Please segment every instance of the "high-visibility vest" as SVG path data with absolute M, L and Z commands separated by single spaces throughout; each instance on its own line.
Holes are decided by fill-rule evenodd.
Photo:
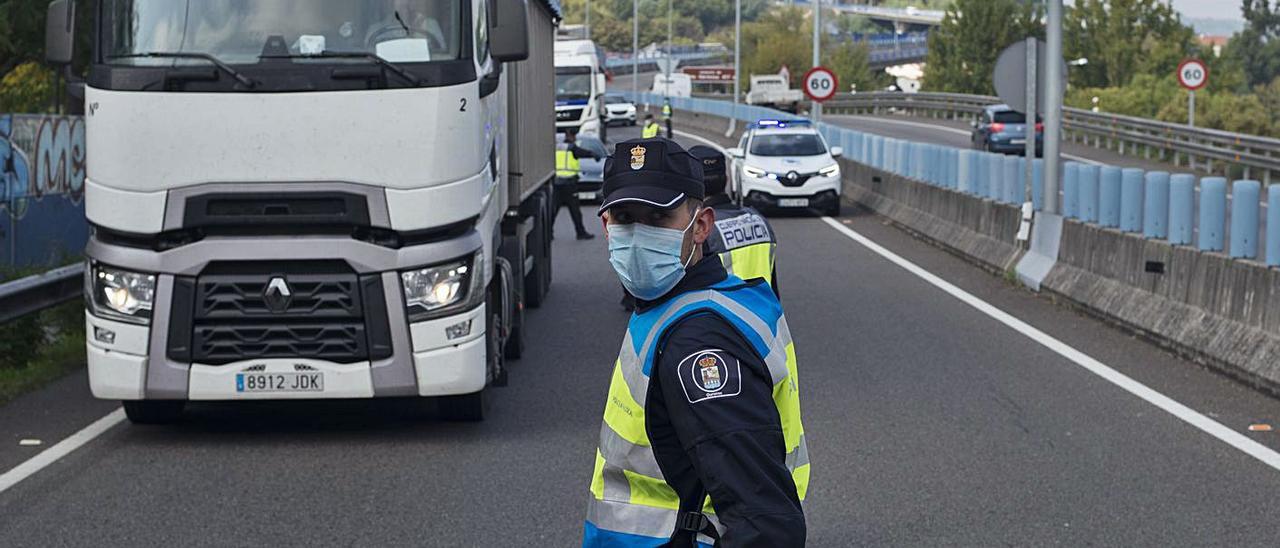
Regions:
M 672 109 L 670 104 L 664 104 L 662 110 L 662 114 L 665 119 L 669 119 L 672 115 Z
M 580 173 L 580 164 L 578 160 L 569 149 L 568 145 L 563 143 L 558 145 L 555 154 L 556 176 L 563 178 L 569 178 L 578 177 Z
M 660 131 L 660 126 L 655 122 L 651 121 L 644 126 L 642 130 L 642 138 L 653 138 L 658 136 Z
M 791 472 L 799 500 L 804 501 L 809 484 L 810 466 L 801 418 L 795 350 L 780 303 L 766 284 L 731 277 L 704 290 L 687 292 L 631 317 L 613 373 L 595 462 L 583 546 L 660 546 L 675 533 L 680 501 L 660 470 L 646 430 L 645 404 L 657 346 L 672 324 L 696 312 L 710 311 L 727 320 L 763 357 L 773 384 L 772 397 L 780 419 L 786 451 L 785 464 Z M 702 510 L 721 534 L 725 531 L 714 515 L 714 501 L 707 497 Z M 702 535 L 701 542 L 711 543 Z
M 705 244 L 707 253 L 717 255 L 728 272 L 744 280 L 761 278 L 770 284 L 774 284 L 773 274 L 775 270 L 777 241 L 774 231 L 763 216 L 752 208 L 741 208 L 728 204 L 714 206 L 716 217 L 715 228 Z

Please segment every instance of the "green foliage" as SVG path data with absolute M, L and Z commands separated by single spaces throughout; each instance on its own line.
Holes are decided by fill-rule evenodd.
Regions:
M 1200 54 L 1193 30 L 1181 22 L 1178 12 L 1162 0 L 1078 0 L 1064 15 L 1064 51 L 1068 59 L 1087 58 L 1088 65 L 1071 70 L 1071 83 L 1087 87 L 1125 86 L 1138 74 L 1172 74 L 1183 58 Z
M 1237 61 L 1246 76 L 1248 86 L 1266 85 L 1280 73 L 1280 2 L 1273 3 L 1268 0 L 1241 0 L 1241 12 L 1246 22 L 1245 29 L 1234 35 L 1228 44 L 1224 56 Z
M 0 75 L 7 73 L 17 65 L 29 62 L 39 61 L 43 58 L 45 13 L 48 5 L 48 0 L 0 0 Z
M 34 62 L 29 62 L 18 66 L 0 79 L 0 113 L 34 113 L 47 112 L 51 107 L 56 79 L 52 71 Z
M 734 24 L 735 0 L 671 0 L 670 6 L 674 12 L 673 27 L 673 43 L 686 44 L 702 41 L 711 32 Z M 631 50 L 633 30 L 632 21 L 633 2 L 629 0 L 591 0 L 592 38 L 604 48 L 614 51 L 627 51 Z M 660 0 L 642 0 L 639 7 L 640 32 L 639 47 L 653 43 L 665 44 L 668 34 L 668 2 Z M 581 24 L 585 22 L 585 0 L 566 0 L 561 4 L 568 24 Z M 769 6 L 768 0 L 743 0 L 742 15 L 744 21 L 754 21 Z
M 83 303 L 78 300 L 30 316 L 17 322 L 0 325 L 0 348 L 7 348 L 6 352 L 0 355 L 0 405 L 21 394 L 38 388 L 63 376 L 70 371 L 83 366 L 85 359 L 85 336 Z M 27 337 L 26 342 L 10 338 L 19 335 Z M 15 342 L 19 346 L 5 346 Z
M 942 23 L 930 36 L 924 84 L 925 90 L 988 95 L 994 94 L 992 76 L 996 59 L 1005 47 L 1032 34 L 1043 36 L 1043 29 L 1038 23 L 1041 13 L 1040 5 L 1017 0 L 957 0 L 947 10 Z
M 1178 83 L 1173 73 L 1159 77 L 1149 74 L 1139 74 L 1127 86 L 1104 88 L 1074 88 L 1068 92 L 1065 102 L 1068 106 L 1087 109 L 1092 107 L 1092 97 L 1098 97 L 1100 111 L 1141 117 L 1182 124 L 1187 123 L 1188 94 Z M 1255 94 L 1238 94 L 1225 87 L 1212 85 L 1196 93 L 1196 122 L 1198 126 L 1262 136 L 1276 136 L 1280 129 L 1280 111 L 1275 110 L 1280 104 L 1280 77 L 1270 85 L 1260 87 Z

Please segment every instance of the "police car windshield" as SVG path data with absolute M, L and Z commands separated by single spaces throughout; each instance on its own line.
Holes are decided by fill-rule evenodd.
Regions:
M 751 141 L 750 154 L 757 156 L 812 156 L 824 154 L 826 150 L 818 135 L 806 133 L 797 133 L 795 134 L 764 134 L 755 136 Z

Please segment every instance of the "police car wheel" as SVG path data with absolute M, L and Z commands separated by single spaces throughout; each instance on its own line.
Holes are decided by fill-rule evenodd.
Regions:
M 186 402 L 179 400 L 174 401 L 164 400 L 162 401 L 123 401 L 122 404 L 127 417 L 131 423 L 146 425 L 171 424 L 181 419 Z
M 838 217 L 841 213 L 841 204 L 838 200 L 832 205 L 827 207 L 825 213 L 826 216 L 833 217 Z

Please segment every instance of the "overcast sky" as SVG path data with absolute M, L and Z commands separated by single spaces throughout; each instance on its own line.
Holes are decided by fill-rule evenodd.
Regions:
M 1238 20 L 1242 19 L 1240 12 L 1240 0 L 1172 0 L 1173 5 L 1187 18 L 1209 18 Z

